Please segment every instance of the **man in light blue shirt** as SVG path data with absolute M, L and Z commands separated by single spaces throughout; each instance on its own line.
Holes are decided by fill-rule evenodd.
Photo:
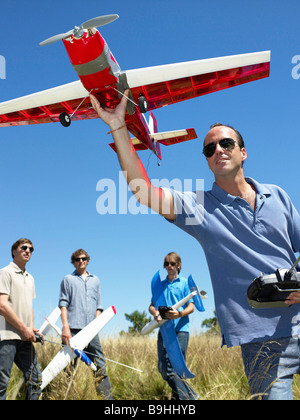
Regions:
M 237 130 L 223 124 L 215 124 L 205 136 L 203 152 L 209 167 L 215 178 L 215 183 L 211 191 L 204 193 L 182 193 L 156 187 L 151 182 L 138 156 L 134 151 L 125 123 L 126 101 L 125 96 L 113 112 L 101 107 L 96 98 L 91 95 L 92 104 L 99 117 L 110 126 L 121 166 L 126 175 L 126 179 L 140 203 L 146 205 L 183 229 L 198 240 L 204 250 L 208 264 L 214 289 L 217 314 L 224 341 L 228 346 L 241 345 L 246 373 L 252 394 L 259 394 L 265 399 L 292 399 L 292 376 L 300 371 L 300 352 L 298 326 L 300 315 L 299 311 L 300 292 L 291 293 L 286 302 L 292 306 L 287 308 L 251 310 L 247 302 L 247 289 L 253 279 L 262 273 L 272 273 L 279 268 L 290 268 L 296 260 L 295 253 L 300 251 L 300 217 L 286 193 L 276 186 L 261 184 L 244 176 L 243 166 L 247 156 L 243 138 Z
M 61 310 L 61 317 L 63 326 L 62 335 L 63 344 L 69 345 L 70 339 L 102 313 L 101 295 L 99 278 L 87 271 L 87 266 L 90 260 L 90 256 L 83 249 L 79 249 L 72 254 L 71 261 L 75 268 L 73 273 L 65 276 L 62 281 L 60 287 L 59 306 Z M 96 377 L 101 378 L 101 381 L 97 387 L 98 393 L 108 400 L 112 399 L 112 392 L 110 382 L 106 372 L 106 364 L 98 334 L 89 344 L 86 350 L 89 358 L 93 360 L 97 368 Z
M 255 188 L 257 196 L 255 211 L 244 199 L 228 194 L 215 183 L 212 190 L 204 193 L 203 222 L 191 225 L 186 224 L 186 219 L 192 216 L 193 207 L 195 203 L 196 193 L 173 192 L 174 201 L 177 214 L 176 225 L 183 229 L 196 238 L 204 249 L 213 283 L 217 314 L 223 336 L 223 343 L 229 347 L 251 342 L 291 336 L 293 328 L 293 319 L 299 312 L 299 305 L 293 305 L 289 308 L 252 309 L 249 305 L 247 299 L 247 289 L 251 281 L 263 272 L 267 274 L 273 273 L 278 268 L 290 268 L 295 261 L 293 247 L 300 249 L 300 237 L 299 233 L 300 223 L 299 216 L 285 192 L 273 185 L 262 185 L 250 178 L 246 178 L 247 183 Z M 185 210 L 181 211 L 183 201 Z
M 203 248 L 209 268 L 213 286 L 217 314 L 223 337 L 223 345 L 232 346 L 241 345 L 245 368 L 252 394 L 259 394 L 265 399 L 292 399 L 292 375 L 299 372 L 300 367 L 299 360 L 300 353 L 298 339 L 293 337 L 295 325 L 299 319 L 300 293 L 295 293 L 289 298 L 290 308 L 252 309 L 247 302 L 247 289 L 252 280 L 262 273 L 274 273 L 277 268 L 290 268 L 296 260 L 295 251 L 300 251 L 300 217 L 286 193 L 277 186 L 260 184 L 253 179 L 244 177 L 243 164 L 247 155 L 241 135 L 231 127 L 217 124 L 211 128 L 205 139 L 203 152 L 216 179 L 211 191 L 205 192 L 203 202 L 197 202 L 197 193 L 172 192 L 175 217 L 171 218 L 174 223 L 197 239 Z M 191 217 L 195 219 L 192 224 L 188 221 Z

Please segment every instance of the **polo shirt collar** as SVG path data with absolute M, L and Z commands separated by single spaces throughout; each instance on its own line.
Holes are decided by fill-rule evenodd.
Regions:
M 211 192 L 219 201 L 225 205 L 229 205 L 234 201 L 235 201 L 237 197 L 229 194 L 221 188 L 214 182 Z M 271 196 L 271 193 L 267 186 L 260 184 L 256 181 L 253 179 L 249 177 L 245 177 L 246 181 L 250 184 L 253 184 L 256 189 L 257 193 L 263 195 L 267 197 Z
M 178 281 L 180 281 L 180 275 L 175 279 L 171 282 L 168 277 L 168 274 L 166 277 L 166 281 L 167 281 L 172 284 Z
M 12 262 L 10 262 L 10 266 L 14 269 L 15 273 L 19 273 L 17 274 L 21 273 L 25 275 L 27 275 L 27 272 L 25 268 L 24 272 L 16 263 Z
M 265 195 L 263 196 L 267 197 L 271 196 L 271 192 L 266 185 L 261 184 L 257 182 L 257 181 L 252 178 L 248 177 L 245 177 L 246 181 L 250 184 L 253 184 L 256 189 L 257 193 L 258 194 Z

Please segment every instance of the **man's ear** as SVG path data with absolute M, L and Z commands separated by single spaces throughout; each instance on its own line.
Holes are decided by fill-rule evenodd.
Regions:
M 247 152 L 245 148 L 242 148 L 241 150 L 242 158 L 243 163 L 247 158 Z

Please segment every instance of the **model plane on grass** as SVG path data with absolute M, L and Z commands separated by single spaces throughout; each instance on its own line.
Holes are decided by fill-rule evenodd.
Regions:
M 160 144 L 170 145 L 197 138 L 194 128 L 162 133 L 158 133 L 156 120 L 152 111 L 161 107 L 267 77 L 270 70 L 270 51 L 237 55 L 122 71 L 105 41 L 96 28 L 107 24 L 117 19 L 119 15 L 108 15 L 92 19 L 65 33 L 53 36 L 40 44 L 45 45 L 62 40 L 69 56 L 70 61 L 80 80 L 19 98 L 0 103 L 0 127 L 55 122 L 59 121 L 65 126 L 70 125 L 71 120 L 79 120 L 99 118 L 91 105 L 89 96 L 92 92 L 104 107 L 115 108 L 127 88 L 130 92 L 127 108 L 126 121 L 127 127 L 134 137 L 133 143 L 136 150 L 150 149 L 161 159 Z M 149 124 L 145 120 L 144 112 L 151 111 Z
M 42 391 L 74 358 L 78 357 L 95 371 L 96 369 L 95 364 L 83 353 L 83 349 L 87 346 L 100 331 L 116 314 L 116 310 L 114 306 L 110 306 L 100 315 L 74 336 L 70 341 L 70 346 L 65 345 L 42 372 L 42 383 L 41 387 Z M 38 332 L 43 335 L 48 332 L 49 328 L 53 328 L 61 336 L 61 332 L 55 324 L 60 314 L 59 308 L 56 308 L 49 317 Z
M 41 387 L 42 391 L 75 357 L 78 357 L 88 366 L 92 369 L 97 370 L 93 363 L 86 355 L 83 350 L 89 343 L 112 318 L 116 313 L 114 306 L 111 306 L 82 330 L 80 335 L 78 334 L 71 339 L 71 346 L 63 346 L 62 350 L 55 356 L 42 373 L 42 383 Z M 59 343 L 55 343 L 44 338 L 48 334 L 51 329 L 54 329 L 59 336 L 61 336 L 61 331 L 57 325 L 55 325 L 61 314 L 60 308 L 56 307 L 45 321 L 36 334 L 36 341 L 42 343 L 45 341 L 59 345 Z M 15 399 L 24 382 L 23 376 L 17 384 L 14 391 L 12 399 Z M 132 368 L 139 371 L 138 369 Z

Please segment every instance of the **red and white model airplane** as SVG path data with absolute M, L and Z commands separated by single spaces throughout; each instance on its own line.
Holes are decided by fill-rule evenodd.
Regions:
M 263 78 L 268 77 L 270 69 L 270 51 L 215 58 L 132 70 L 122 71 L 101 35 L 95 28 L 110 23 L 119 17 L 118 15 L 108 15 L 92 19 L 66 33 L 54 36 L 44 41 L 39 45 L 46 45 L 62 39 L 71 62 L 78 75 L 80 80 L 9 101 L 0 103 L 0 126 L 9 126 L 56 122 L 60 121 L 64 126 L 68 126 L 72 120 L 92 119 L 98 117 L 91 105 L 89 96 L 90 92 L 97 97 L 102 106 L 113 108 L 118 104 L 125 90 L 130 89 L 126 118 L 127 128 L 134 135 L 133 144 L 137 150 L 151 149 L 161 160 L 160 144 L 169 145 L 196 138 L 195 129 L 190 129 L 161 133 L 157 133 L 157 123 L 151 111 L 149 125 L 142 113 L 161 107 Z

